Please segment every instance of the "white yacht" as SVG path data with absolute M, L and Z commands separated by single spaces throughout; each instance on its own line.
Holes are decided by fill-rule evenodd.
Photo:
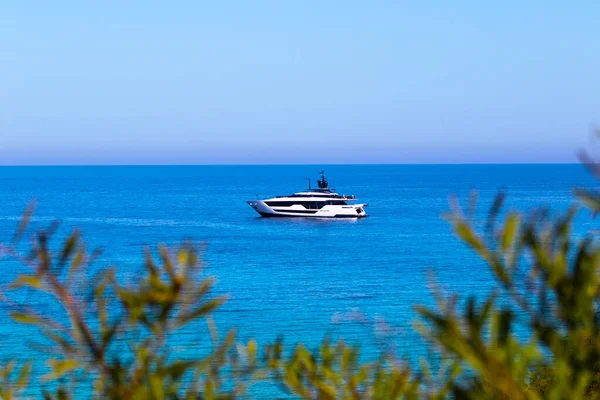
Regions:
M 350 196 L 341 195 L 334 192 L 335 189 L 328 187 L 328 183 L 322 170 L 320 180 L 318 180 L 318 188 L 311 188 L 309 179 L 309 187 L 306 191 L 295 193 L 289 196 L 280 196 L 273 198 L 262 200 L 252 200 L 246 202 L 263 217 L 299 217 L 322 218 L 362 218 L 367 216 L 365 210 L 366 204 L 357 204 L 354 195 Z

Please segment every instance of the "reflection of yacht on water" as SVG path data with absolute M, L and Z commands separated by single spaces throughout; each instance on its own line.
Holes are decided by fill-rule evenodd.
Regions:
M 335 188 L 330 188 L 322 170 L 320 180 L 318 180 L 318 188 L 311 188 L 309 179 L 309 187 L 306 191 L 295 193 L 289 196 L 280 196 L 273 198 L 262 200 L 252 200 L 246 202 L 263 217 L 301 217 L 324 218 L 360 218 L 368 216 L 364 209 L 368 204 L 355 204 L 356 200 L 354 196 L 347 196 L 338 194 L 334 192 Z

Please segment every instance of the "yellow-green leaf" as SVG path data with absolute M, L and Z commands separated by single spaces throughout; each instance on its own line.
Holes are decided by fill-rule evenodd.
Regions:
M 9 286 L 12 288 L 18 288 L 26 286 L 29 287 L 39 289 L 43 289 L 44 287 L 42 280 L 38 276 L 32 275 L 21 275 Z
M 30 361 L 24 365 L 19 374 L 16 385 L 19 390 L 24 388 L 28 385 L 30 377 L 32 366 L 33 361 Z
M 513 213 L 507 218 L 502 237 L 502 248 L 505 252 L 513 242 L 516 234 L 520 219 L 518 214 Z
M 46 362 L 52 369 L 52 371 L 42 377 L 42 379 L 48 381 L 57 379 L 63 376 L 67 373 L 78 367 L 78 362 L 74 360 L 69 359 L 65 360 L 51 359 Z
M 37 316 L 32 314 L 28 314 L 14 312 L 10 314 L 11 318 L 17 322 L 24 324 L 39 324 L 42 322 L 40 317 Z

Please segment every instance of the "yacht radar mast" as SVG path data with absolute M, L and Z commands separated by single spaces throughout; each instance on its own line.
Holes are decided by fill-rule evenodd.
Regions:
M 320 174 L 321 174 L 321 178 L 322 179 L 318 180 L 318 185 L 320 189 L 327 189 L 328 187 L 328 183 L 325 177 L 324 172 L 325 171 L 321 171 Z
M 329 183 L 325 177 L 324 172 L 325 171 L 320 171 L 321 177 L 322 178 L 317 180 L 318 188 L 312 188 L 311 186 L 311 182 L 310 178 L 306 178 L 309 182 L 307 191 L 309 192 L 328 193 L 333 193 L 335 189 L 329 186 Z

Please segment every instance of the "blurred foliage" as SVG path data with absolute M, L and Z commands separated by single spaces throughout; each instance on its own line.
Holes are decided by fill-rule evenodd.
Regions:
M 31 379 L 42 382 L 46 399 L 71 399 L 88 390 L 96 398 L 127 399 L 226 399 L 250 397 L 249 387 L 257 382 L 270 382 L 293 397 L 312 399 L 393 399 L 397 398 L 516 399 L 557 399 L 600 398 L 600 316 L 598 312 L 600 247 L 593 233 L 574 235 L 572 229 L 578 207 L 559 214 L 541 210 L 528 215 L 503 210 L 504 197 L 501 193 L 494 202 L 484 227 L 473 218 L 476 201 L 473 197 L 466 212 L 454 200 L 452 210 L 446 217 L 458 237 L 478 254 L 495 276 L 497 289 L 486 298 L 461 298 L 455 294 L 447 295 L 434 286 L 436 307 L 418 306 L 416 327 L 432 346 L 439 361 L 410 366 L 388 351 L 375 361 L 364 361 L 358 348 L 339 341 L 324 340 L 319 348 L 311 350 L 300 344 L 289 350 L 281 340 L 260 347 L 256 341 L 239 342 L 233 329 L 221 338 L 211 316 L 226 301 L 226 297 L 212 294 L 214 279 L 204 276 L 197 247 L 187 243 L 174 251 L 160 245 L 154 257 L 149 249 L 144 259 L 145 273 L 127 284 L 113 267 L 95 270 L 91 266 L 98 253 L 88 252 L 77 231 L 71 234 L 57 251 L 51 251 L 50 243 L 56 226 L 35 232 L 28 252 L 21 252 L 19 242 L 26 232 L 32 209 L 27 210 L 12 243 L 0 246 L 0 255 L 17 260 L 30 268 L 30 273 L 16 277 L 9 290 L 30 289 L 51 297 L 58 312 L 50 315 L 38 305 L 12 303 L 10 292 L 3 295 L 17 323 L 35 325 L 40 331 L 48 373 L 40 377 L 31 373 L 33 360 L 19 366 L 9 361 L 0 371 L 0 398 L 21 398 Z M 182 358 L 169 342 L 178 330 L 197 329 L 199 320 L 208 325 L 212 347 L 206 354 Z M 600 195 L 590 190 L 577 190 L 581 203 L 594 211 L 600 210 Z

